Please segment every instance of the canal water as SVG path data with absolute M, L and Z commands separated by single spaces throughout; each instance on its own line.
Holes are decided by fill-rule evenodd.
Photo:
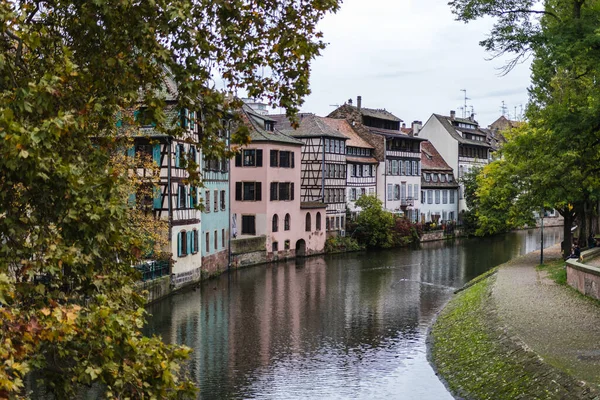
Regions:
M 417 249 L 402 249 L 309 258 L 303 261 L 274 264 L 239 270 L 204 283 L 198 289 L 173 296 L 148 307 L 151 314 L 145 333 L 160 335 L 165 342 L 185 344 L 195 351 L 186 367 L 200 388 L 200 399 L 452 399 L 451 395 L 437 378 L 426 358 L 426 333 L 435 315 L 458 288 L 471 279 L 495 266 L 540 247 L 539 230 L 526 230 L 489 238 L 426 243 Z M 544 235 L 547 246 L 561 241 L 562 228 L 545 228 Z

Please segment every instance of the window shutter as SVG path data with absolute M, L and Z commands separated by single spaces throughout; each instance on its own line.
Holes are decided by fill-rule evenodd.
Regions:
M 293 181 L 290 185 L 290 200 L 294 200 L 294 184 Z
M 128 203 L 130 207 L 134 207 L 135 205 L 136 199 L 136 195 L 132 193 L 133 194 L 130 194 L 128 199 Z
M 289 153 L 291 153 L 291 168 L 295 168 L 295 162 L 294 157 L 295 155 L 293 151 Z
M 260 150 L 256 150 L 256 166 L 258 167 L 262 167 L 263 151 L 262 149 L 258 149 Z
M 127 155 L 132 158 L 135 157 L 135 146 L 133 146 L 127 149 Z
M 270 150 L 270 166 L 273 167 L 277 167 L 278 165 L 277 166 L 278 151 L 276 150 Z
M 161 164 L 161 159 L 160 161 L 161 155 L 161 145 L 159 144 L 154 144 L 153 147 L 153 160 L 156 164 L 160 166 Z
M 182 232 L 181 232 L 177 234 L 177 238 L 178 252 L 178 257 L 181 257 L 182 255 Z
M 276 182 L 272 182 L 270 185 L 270 200 L 272 201 L 277 200 L 277 188 L 278 184 Z
M 241 201 L 242 199 L 242 182 L 236 182 L 235 197 L 236 201 Z
M 175 160 L 175 167 L 178 168 L 180 167 L 180 156 L 181 158 L 180 151 L 180 146 L 178 145 L 176 145 Z
M 194 187 L 190 187 L 189 194 L 189 202 L 190 208 L 194 206 L 194 201 L 193 194 L 195 190 Z
M 161 186 L 159 186 L 153 188 L 153 205 L 154 209 L 161 209 L 162 207 L 162 199 Z
M 242 157 L 241 153 L 237 153 L 235 156 L 235 166 L 237 167 L 241 167 L 242 163 Z
M 187 239 L 187 253 L 190 254 L 192 249 L 192 233 L 193 232 L 189 231 L 186 233 Z
M 255 200 L 257 201 L 261 201 L 262 199 L 262 193 L 261 182 L 255 182 Z

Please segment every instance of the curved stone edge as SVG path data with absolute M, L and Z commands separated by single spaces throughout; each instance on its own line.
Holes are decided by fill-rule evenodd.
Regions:
M 448 301 L 436 315 L 427 333 L 427 359 L 440 380 L 456 399 L 583 399 L 588 400 L 600 398 L 598 394 L 582 382 L 548 364 L 517 337 L 510 334 L 508 328 L 499 321 L 496 306 L 491 295 L 495 278 L 494 273 L 488 273 L 471 281 L 462 288 L 458 290 L 458 294 Z M 492 339 L 487 343 L 492 350 L 482 355 L 478 361 L 468 365 L 471 375 L 475 377 L 485 376 L 486 379 L 478 393 L 466 389 L 451 376 L 442 375 L 433 354 L 436 343 L 433 331 L 446 322 L 439 320 L 442 315 L 462 310 L 456 308 L 459 298 L 468 294 L 478 284 L 486 284 L 485 295 L 482 299 L 482 309 L 477 311 L 476 316 L 486 334 Z M 523 371 L 522 376 L 518 372 L 514 382 L 507 382 L 504 375 L 491 375 L 482 369 L 490 357 L 499 357 L 509 370 Z M 450 351 L 439 347 L 435 351 Z M 501 390 L 503 395 L 496 393 Z M 465 330 L 465 337 L 469 336 Z M 451 390 L 454 386 L 458 390 Z M 517 260 L 512 260 L 509 264 Z

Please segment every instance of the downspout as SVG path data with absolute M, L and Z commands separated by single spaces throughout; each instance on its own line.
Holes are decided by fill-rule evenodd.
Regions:
M 325 196 L 324 194 L 325 186 L 324 182 L 325 178 L 325 146 L 324 144 L 325 138 L 323 135 L 322 158 L 322 186 L 322 201 L 325 202 Z M 327 207 L 326 210 L 326 214 L 324 215 L 327 215 Z
M 228 158 L 227 163 L 228 163 L 227 174 L 227 181 L 228 189 L 227 187 L 228 199 L 228 228 L 229 226 L 228 235 L 228 272 L 231 268 L 232 251 L 231 246 L 232 231 L 231 220 L 231 187 L 230 183 L 231 171 L 231 165 Z M 227 149 L 230 150 L 230 144 L 231 120 L 228 121 L 227 138 L 226 136 L 227 144 Z
M 384 155 L 383 160 L 384 160 L 383 164 L 384 182 L 384 189 L 383 187 L 384 194 L 383 192 L 384 198 L 384 209 L 387 210 L 387 156 L 386 158 L 387 151 L 386 153 L 387 145 L 387 139 L 384 135 L 384 147 L 383 151 Z
M 172 248 L 172 224 L 173 220 L 172 209 L 172 198 L 171 175 L 171 166 L 172 160 L 171 162 L 172 154 L 172 137 L 167 138 L 168 150 L 168 209 L 168 214 L 169 236 L 169 242 L 171 250 Z

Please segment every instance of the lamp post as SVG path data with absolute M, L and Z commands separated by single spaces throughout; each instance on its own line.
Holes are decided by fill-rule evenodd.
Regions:
M 541 240 L 540 259 L 540 265 L 543 265 L 543 261 L 544 241 L 544 209 L 542 206 L 541 212 L 541 216 L 540 214 L 541 220 Z

